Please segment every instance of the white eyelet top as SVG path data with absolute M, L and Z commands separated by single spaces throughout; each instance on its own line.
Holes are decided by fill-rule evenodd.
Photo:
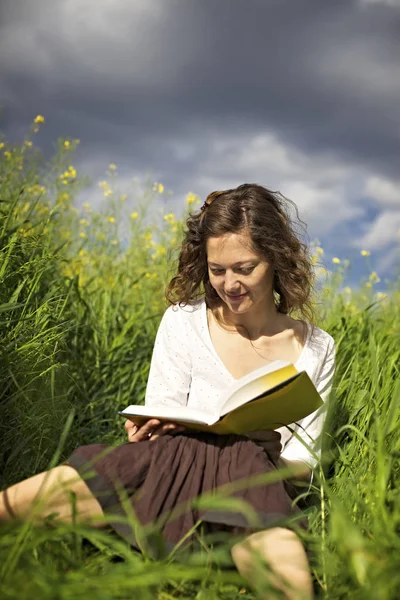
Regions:
M 202 410 L 213 410 L 229 385 L 236 381 L 220 359 L 211 340 L 207 319 L 206 304 L 204 300 L 184 307 L 170 306 L 163 315 L 155 341 L 146 392 L 145 404 L 181 405 Z M 324 401 L 324 406 L 305 418 L 290 426 L 319 458 L 320 446 L 318 442 L 326 416 L 326 405 L 332 385 L 335 367 L 335 346 L 333 337 L 316 326 L 312 336 L 312 327 L 308 324 L 308 331 L 306 341 L 300 356 L 294 365 L 298 371 L 306 370 Z M 287 427 L 277 429 L 281 435 L 282 451 L 281 455 L 285 459 L 303 461 L 311 467 L 315 466 L 317 459 Z

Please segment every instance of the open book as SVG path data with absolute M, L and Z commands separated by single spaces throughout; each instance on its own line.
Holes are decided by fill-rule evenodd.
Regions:
M 189 428 L 221 434 L 237 433 L 242 434 L 256 430 L 275 429 L 295 422 L 307 416 L 322 406 L 323 402 L 313 383 L 305 371 L 298 372 L 293 365 L 285 361 L 274 361 L 273 363 L 258 369 L 243 377 L 230 386 L 221 398 L 218 407 L 211 411 L 193 409 L 185 406 L 149 405 L 132 405 L 118 413 L 140 426 L 150 418 L 177 423 Z

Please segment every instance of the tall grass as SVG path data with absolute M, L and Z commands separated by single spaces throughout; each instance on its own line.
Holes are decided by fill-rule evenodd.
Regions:
M 32 142 L 42 121 L 36 120 L 24 141 L 14 146 L 0 139 L 0 378 L 0 472 L 2 488 L 64 460 L 76 446 L 101 441 L 115 445 L 125 439 L 117 410 L 134 401 L 143 401 L 153 341 L 164 307 L 163 292 L 180 239 L 181 223 L 171 213 L 151 220 L 145 214 L 162 191 L 161 183 L 130 200 L 117 190 L 119 180 L 112 164 L 100 187 L 103 200 L 95 207 L 85 204 L 78 210 L 73 200 L 86 183 L 71 164 L 77 140 L 58 140 L 54 157 L 46 163 Z M 343 272 L 341 266 L 328 276 L 319 293 L 320 325 L 332 334 L 337 344 L 337 372 L 328 421 L 324 463 L 316 475 L 307 508 L 311 528 L 304 538 L 310 553 L 317 597 L 324 598 L 394 599 L 400 596 L 400 432 L 400 301 L 399 282 L 394 281 L 389 295 L 378 297 L 374 290 L 375 274 L 354 290 L 341 291 Z M 237 573 L 230 568 L 228 537 L 216 546 L 201 537 L 199 549 L 191 554 L 177 548 L 175 554 L 156 561 L 145 551 L 140 555 L 110 532 L 52 523 L 36 528 L 31 522 L 4 526 L 0 530 L 1 597 L 7 598 L 85 598 L 91 594 L 101 599 L 166 598 L 254 598 Z M 188 194 L 188 205 L 198 201 L 193 194 Z M 215 507 L 228 500 L 213 498 Z

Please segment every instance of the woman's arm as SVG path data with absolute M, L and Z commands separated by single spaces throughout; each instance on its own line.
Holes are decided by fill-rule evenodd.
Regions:
M 192 367 L 190 341 L 187 319 L 184 310 L 171 305 L 164 314 L 157 333 L 153 350 L 145 397 L 146 406 L 156 405 L 179 406 L 186 406 L 188 399 L 192 374 Z
M 148 380 L 146 389 L 145 402 L 147 406 L 155 405 L 186 406 L 190 387 L 191 375 L 191 356 L 186 344 L 188 338 L 187 325 L 181 310 L 177 308 L 169 307 L 163 316 L 158 329 L 153 350 Z M 128 441 L 137 442 L 156 439 L 161 435 L 179 433 L 184 428 L 172 423 L 162 423 L 157 419 L 149 419 L 142 427 L 138 427 L 128 420 L 125 423 L 125 428 L 128 434 Z
M 335 344 L 332 338 L 329 345 L 328 344 L 326 355 L 316 383 L 316 387 L 325 404 L 316 412 L 301 421 L 301 427 L 297 428 L 298 439 L 294 434 L 281 454 L 279 462 L 280 466 L 290 469 L 291 473 L 288 479 L 295 479 L 299 482 L 304 482 L 311 485 L 314 467 L 316 466 L 321 455 L 321 436 L 323 432 L 327 411 L 327 406 L 333 383 L 335 371 Z

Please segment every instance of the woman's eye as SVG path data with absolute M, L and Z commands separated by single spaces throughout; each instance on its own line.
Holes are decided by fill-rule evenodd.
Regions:
M 212 273 L 212 274 L 217 275 L 219 275 L 223 273 L 223 270 L 219 269 L 210 269 Z
M 253 272 L 254 268 L 255 267 L 248 267 L 250 268 L 242 269 L 237 269 L 236 272 L 240 274 L 247 275 L 251 274 Z M 224 270 L 222 269 L 210 269 L 211 273 L 214 275 L 222 275 L 224 272 Z
M 253 267 L 245 269 L 240 269 L 238 272 L 245 275 L 251 274 L 254 269 Z

